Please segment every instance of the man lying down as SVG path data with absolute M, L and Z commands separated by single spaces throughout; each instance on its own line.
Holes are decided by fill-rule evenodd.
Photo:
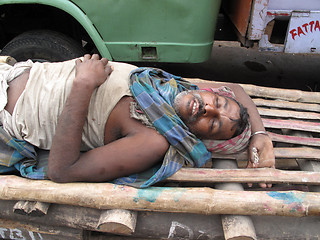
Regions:
M 48 178 L 56 182 L 73 182 L 77 181 L 96 182 L 114 181 L 113 183 L 131 185 L 137 187 L 147 187 L 172 175 L 186 164 L 197 167 L 204 165 L 211 157 L 211 152 L 232 153 L 242 151 L 249 146 L 249 156 L 248 167 L 274 167 L 275 163 L 272 142 L 266 133 L 260 117 L 253 102 L 240 86 L 232 84 L 225 86 L 214 83 L 200 83 L 196 86 L 180 78 L 158 69 L 150 68 L 138 68 L 130 64 L 111 62 L 104 58 L 100 59 L 98 55 L 86 55 L 82 58 L 58 63 L 34 63 L 30 61 L 18 63 L 13 67 L 6 64 L 0 64 L 0 122 L 1 148 L 0 171 L 5 172 L 15 167 L 24 176 L 32 178 Z M 35 149 L 50 150 L 47 169 L 35 169 L 30 159 L 36 159 Z

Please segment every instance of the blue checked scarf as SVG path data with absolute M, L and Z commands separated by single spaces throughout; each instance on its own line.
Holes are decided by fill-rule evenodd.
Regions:
M 179 170 L 183 165 L 186 160 L 191 166 L 200 167 L 210 159 L 211 155 L 207 150 L 204 144 L 191 133 L 188 128 L 177 115 L 172 106 L 175 96 L 182 91 L 199 89 L 197 86 L 185 81 L 180 77 L 175 76 L 159 69 L 151 68 L 139 68 L 131 72 L 130 79 L 130 89 L 136 101 L 158 132 L 164 136 L 170 144 L 169 150 L 167 152 L 161 165 L 142 174 L 137 174 L 127 177 L 118 179 L 114 182 L 118 184 L 125 184 L 143 188 L 165 179 Z M 140 181 L 147 177 L 150 179 L 141 183 Z
M 37 168 L 37 157 L 35 149 L 33 146 L 25 141 L 12 138 L 0 125 L 0 173 L 7 173 L 16 170 L 20 172 L 21 176 L 32 179 L 46 179 L 46 167 Z

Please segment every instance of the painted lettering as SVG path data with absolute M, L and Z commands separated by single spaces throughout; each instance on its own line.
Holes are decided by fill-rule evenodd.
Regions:
M 36 238 L 34 234 L 34 232 L 30 231 L 28 231 L 29 235 L 31 238 L 31 240 L 36 240 Z M 40 233 L 37 233 L 37 234 L 39 238 L 39 240 L 43 240 L 43 239 Z
M 10 229 L 10 233 L 9 237 L 10 239 L 21 240 L 26 240 L 26 238 L 22 235 L 22 231 L 18 229 Z
M 315 29 L 314 27 L 315 31 L 317 28 L 320 32 L 320 27 L 318 19 L 315 24 Z
M 296 28 L 298 29 L 298 36 L 300 37 L 301 34 L 305 35 L 306 34 L 302 31 L 301 27 Z
M 22 240 L 43 240 L 43 238 L 40 233 L 35 233 L 31 231 L 23 231 L 19 229 L 1 228 L 0 229 L 0 238 L 3 239 Z M 28 236 L 27 237 L 27 232 L 30 235 Z M 25 236 L 24 234 L 25 232 Z
M 174 221 L 173 221 L 170 228 L 169 232 L 168 239 L 176 237 L 176 228 L 180 228 L 185 230 L 187 234 L 188 235 L 182 237 L 187 237 L 187 239 L 192 239 L 194 238 L 194 234 L 192 230 L 193 229 L 191 229 L 187 226 L 181 223 Z M 179 237 L 181 237 L 180 235 Z
M 0 228 L 0 237 L 3 239 L 5 239 L 5 232 L 7 232 L 7 229 L 5 228 Z
M 291 29 L 289 32 L 290 33 L 293 40 L 296 40 L 296 36 L 301 37 L 301 35 L 307 35 L 305 34 L 316 32 L 314 31 L 319 30 L 320 32 L 320 25 L 319 20 L 315 21 L 310 21 L 309 23 L 305 23 L 300 26 L 299 26 L 296 28 Z
M 309 23 L 311 32 L 313 32 L 313 26 L 315 22 L 313 21 L 312 21 Z
M 295 40 L 295 36 L 297 36 L 296 29 L 292 29 L 290 32 L 291 35 L 293 40 Z

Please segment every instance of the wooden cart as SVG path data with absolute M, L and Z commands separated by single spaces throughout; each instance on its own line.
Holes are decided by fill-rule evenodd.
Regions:
M 184 168 L 162 183 L 147 189 L 139 189 L 107 183 L 76 183 L 60 184 L 49 181 L 30 180 L 15 176 L 0 176 L 0 239 L 87 239 L 91 240 L 104 239 L 310 239 L 320 239 L 320 112 L 320 93 L 261 87 L 250 85 L 242 85 L 245 90 L 253 99 L 263 119 L 264 124 L 274 143 L 277 169 L 246 169 L 247 153 L 225 156 L 213 154 L 212 161 L 207 164 L 205 168 L 197 169 Z M 272 189 L 261 189 L 256 185 L 260 182 L 273 183 Z M 247 182 L 255 183 L 252 189 L 247 187 Z M 195 83 L 203 80 L 197 79 L 188 79 Z

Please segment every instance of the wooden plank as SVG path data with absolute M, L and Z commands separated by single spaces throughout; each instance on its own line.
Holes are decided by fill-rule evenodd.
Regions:
M 312 104 L 306 103 L 292 102 L 280 100 L 272 100 L 257 98 L 252 98 L 253 102 L 258 106 L 272 107 L 276 108 L 291 109 L 307 111 L 320 112 L 320 104 Z
M 320 103 L 320 92 L 308 92 L 299 90 L 283 89 L 267 87 L 263 87 L 249 84 L 240 84 L 244 89 L 246 91 L 248 95 L 256 97 L 261 97 L 268 98 L 285 100 L 295 102 L 316 103 Z
M 262 118 L 263 123 L 266 128 L 288 129 L 314 132 L 320 133 L 320 123 L 318 122 L 311 122 L 296 120 L 290 120 L 274 119 L 270 119 Z
M 178 187 L 172 188 L 152 187 L 145 189 L 137 189 L 132 187 L 116 185 L 108 183 L 66 183 L 62 184 L 56 183 L 46 180 L 40 180 L 36 181 L 14 176 L 0 176 L 0 199 L 5 200 L 22 200 L 37 201 L 61 204 L 74 205 L 91 208 L 106 209 L 122 209 L 142 211 L 153 211 L 195 213 L 198 214 L 225 214 L 248 215 L 270 215 L 298 217 L 319 215 L 320 209 L 320 193 L 292 191 L 277 192 L 269 191 L 227 191 L 208 188 L 182 188 Z
M 296 159 L 285 159 L 277 158 L 275 164 L 276 169 L 289 170 L 300 170 L 298 165 Z M 248 161 L 246 160 L 237 160 L 238 167 L 242 169 L 247 167 Z
M 289 158 L 304 159 L 319 160 L 320 158 L 320 149 L 318 149 L 307 147 L 303 147 L 299 148 L 274 148 L 276 157 L 283 158 Z
M 247 169 L 208 169 L 186 168 L 182 168 L 177 172 L 173 175 L 166 179 L 166 181 L 189 182 L 195 182 L 218 183 L 226 182 L 229 183 L 246 183 L 250 182 L 254 183 L 258 183 L 262 182 L 275 184 L 276 183 L 286 183 L 299 184 L 316 185 L 320 185 L 320 173 L 316 172 L 300 171 L 288 171 L 269 168 Z
M 134 232 L 136 227 L 137 217 L 137 212 L 133 211 L 129 211 L 124 209 L 113 209 L 111 210 L 107 210 L 102 212 L 99 219 L 98 228 L 100 231 L 107 232 L 115 234 L 124 235 L 132 235 Z
M 14 213 L 25 215 L 35 216 L 40 217 L 44 215 L 46 215 L 50 205 L 49 203 L 36 202 L 32 201 L 18 201 L 15 205 L 13 211 L 14 209 Z
M 308 146 L 320 146 L 320 138 L 301 137 L 296 136 L 284 135 L 268 132 L 269 136 L 271 137 L 272 141 L 277 142 L 290 143 L 294 144 L 298 144 Z
M 258 111 L 261 116 L 279 117 L 284 118 L 306 119 L 311 120 L 320 120 L 320 115 L 319 113 L 307 112 L 302 112 L 286 110 L 272 109 L 270 109 L 258 107 Z
M 0 56 L 0 63 L 6 63 L 10 65 L 14 65 L 17 61 L 12 57 L 8 56 Z
M 298 90 L 284 89 L 268 87 L 263 87 L 250 84 L 238 84 L 243 87 L 247 94 L 253 97 L 260 97 L 290 101 L 295 102 L 316 103 L 320 103 L 320 92 L 310 92 Z M 194 84 L 207 82 L 209 81 L 197 78 L 184 78 Z M 230 84 L 231 83 L 221 82 L 217 82 L 220 83 Z
M 320 160 L 320 149 L 313 148 L 309 147 L 275 147 L 274 150 L 275 155 L 276 159 L 280 158 L 287 159 L 303 159 Z M 225 155 L 213 153 L 212 156 L 213 160 L 214 159 L 220 158 L 225 159 L 248 160 L 248 156 L 247 152 L 241 152 L 243 153 Z

